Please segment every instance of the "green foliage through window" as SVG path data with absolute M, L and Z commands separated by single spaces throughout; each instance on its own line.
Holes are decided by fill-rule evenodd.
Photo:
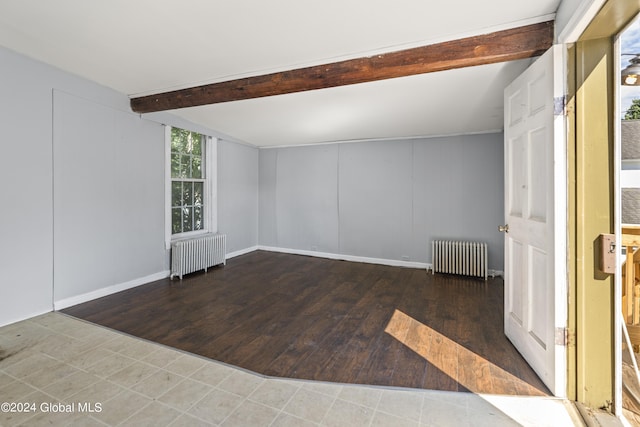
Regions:
M 172 234 L 201 230 L 204 228 L 204 183 L 205 179 L 204 156 L 204 136 L 198 133 L 178 128 L 171 128 L 171 212 Z
M 624 118 L 624 120 L 635 120 L 640 119 L 640 99 L 636 98 L 631 101 L 632 102 L 630 106 L 625 113 Z

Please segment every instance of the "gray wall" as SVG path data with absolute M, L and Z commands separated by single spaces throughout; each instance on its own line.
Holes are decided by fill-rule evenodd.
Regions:
M 258 240 L 258 149 L 232 142 L 220 140 L 218 144 L 218 230 L 227 235 L 227 254 L 255 247 Z
M 267 210 L 266 215 L 270 215 L 271 225 L 266 221 L 260 224 L 268 231 L 275 225 L 278 247 L 316 250 L 322 252 L 339 253 L 339 233 L 337 187 L 338 183 L 337 162 L 339 145 L 331 146 L 315 146 L 302 149 L 292 148 L 277 150 L 277 165 L 274 179 L 263 176 L 268 186 L 272 188 L 271 182 L 276 181 L 275 194 L 271 210 Z M 274 150 L 261 150 L 261 154 L 268 153 Z
M 2 241 L 0 252 L 0 325 L 51 310 L 53 294 L 53 239 L 51 178 L 52 174 L 51 139 L 52 116 L 51 103 L 51 79 L 61 79 L 61 72 L 51 76 L 34 67 L 34 62 L 0 47 L 0 118 L 2 161 L 0 169 L 0 234 Z
M 164 126 L 141 119 L 137 115 L 120 111 L 60 92 L 54 92 L 54 133 L 53 137 L 54 173 L 54 300 L 59 301 L 162 272 L 167 270 L 164 242 Z
M 0 246 L 0 326 L 53 310 L 54 301 L 70 300 L 98 291 L 132 283 L 165 273 L 168 267 L 168 253 L 164 246 L 164 133 L 161 124 L 185 127 L 214 136 L 221 136 L 214 131 L 197 126 L 169 114 L 150 115 L 144 119 L 131 113 L 127 96 L 0 47 L 0 140 L 3 163 L 0 169 L 0 235 L 4 243 Z M 219 224 L 234 233 L 230 238 L 230 249 L 257 246 L 257 149 L 230 142 L 223 142 L 218 157 L 218 164 L 223 170 L 219 178 Z M 253 199 L 253 208 L 243 201 Z
M 503 137 L 501 133 L 411 140 L 348 143 L 307 147 L 260 149 L 260 212 L 259 243 L 264 246 L 401 261 L 430 262 L 431 252 L 428 242 L 435 238 L 481 240 L 489 243 L 489 268 L 503 271 L 503 237 L 496 228 L 504 219 L 503 200 Z
M 53 98 L 53 88 L 80 94 L 102 104 L 123 110 L 128 108 L 128 97 L 0 47 L 0 141 L 2 164 L 0 168 L 0 235 L 2 239 L 0 250 L 0 325 L 9 323 L 51 310 L 53 306 L 54 228 L 53 201 Z

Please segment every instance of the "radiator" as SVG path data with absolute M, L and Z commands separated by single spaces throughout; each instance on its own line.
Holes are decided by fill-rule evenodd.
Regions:
M 206 273 L 208 268 L 219 264 L 226 264 L 226 235 L 215 233 L 209 233 L 196 237 L 172 242 L 171 247 L 171 280 L 174 276 L 178 276 L 182 280 L 183 275 L 204 269 Z
M 486 280 L 488 275 L 487 260 L 487 244 L 480 242 L 448 241 L 439 240 L 434 240 L 432 243 L 432 273 L 446 273 L 469 276 L 481 277 Z

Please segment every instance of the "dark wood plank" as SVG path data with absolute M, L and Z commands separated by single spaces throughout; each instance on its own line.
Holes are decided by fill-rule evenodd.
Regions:
M 367 82 L 492 63 L 528 58 L 541 55 L 552 45 L 554 33 L 553 21 L 541 23 L 409 49 L 366 57 L 264 75 L 249 77 L 139 97 L 132 98 L 130 102 L 132 110 L 138 113 L 146 113 L 292 93 Z
M 398 305 L 401 294 L 406 285 L 404 281 L 395 281 L 387 275 L 389 270 L 382 267 L 377 267 L 381 274 L 358 308 L 369 312 L 342 351 L 327 364 L 327 372 L 334 372 L 335 381 L 361 383 L 370 383 L 385 385 L 391 385 L 391 377 L 387 378 L 382 382 L 374 380 L 370 377 L 364 379 L 360 372 L 367 369 L 371 372 L 371 365 L 377 363 L 376 359 L 383 357 L 383 347 L 389 343 L 385 331 L 393 314 L 392 308 Z M 344 369 L 339 369 L 339 366 L 344 366 Z M 392 365 L 387 368 L 392 370 Z
M 229 260 L 226 266 L 186 276 L 182 281 L 161 280 L 63 310 L 68 314 L 140 337 L 271 376 L 352 383 L 503 394 L 548 395 L 547 389 L 503 334 L 503 281 L 498 278 L 487 281 L 443 275 L 432 275 L 423 270 L 384 266 L 257 251 Z
M 413 388 L 422 388 L 427 365 L 425 344 L 429 344 L 420 337 L 421 330 L 425 329 L 420 319 L 425 320 L 428 308 L 424 296 L 426 270 L 409 270 L 406 280 L 408 284 L 403 294 L 397 310 L 393 315 L 397 317 L 402 313 L 404 320 L 394 325 L 390 323 L 385 331 L 396 340 L 400 345 L 395 348 L 395 364 L 392 376 L 391 383 L 401 383 Z

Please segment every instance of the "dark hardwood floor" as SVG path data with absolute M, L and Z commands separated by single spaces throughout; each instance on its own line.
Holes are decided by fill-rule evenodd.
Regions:
M 63 310 L 67 314 L 133 335 L 271 376 L 350 383 L 515 395 L 548 395 L 548 390 L 503 334 L 503 283 L 500 278 L 481 280 L 442 275 L 432 275 L 423 270 L 356 263 L 260 251 L 230 259 L 225 266 L 186 276 L 183 280 L 161 280 Z

